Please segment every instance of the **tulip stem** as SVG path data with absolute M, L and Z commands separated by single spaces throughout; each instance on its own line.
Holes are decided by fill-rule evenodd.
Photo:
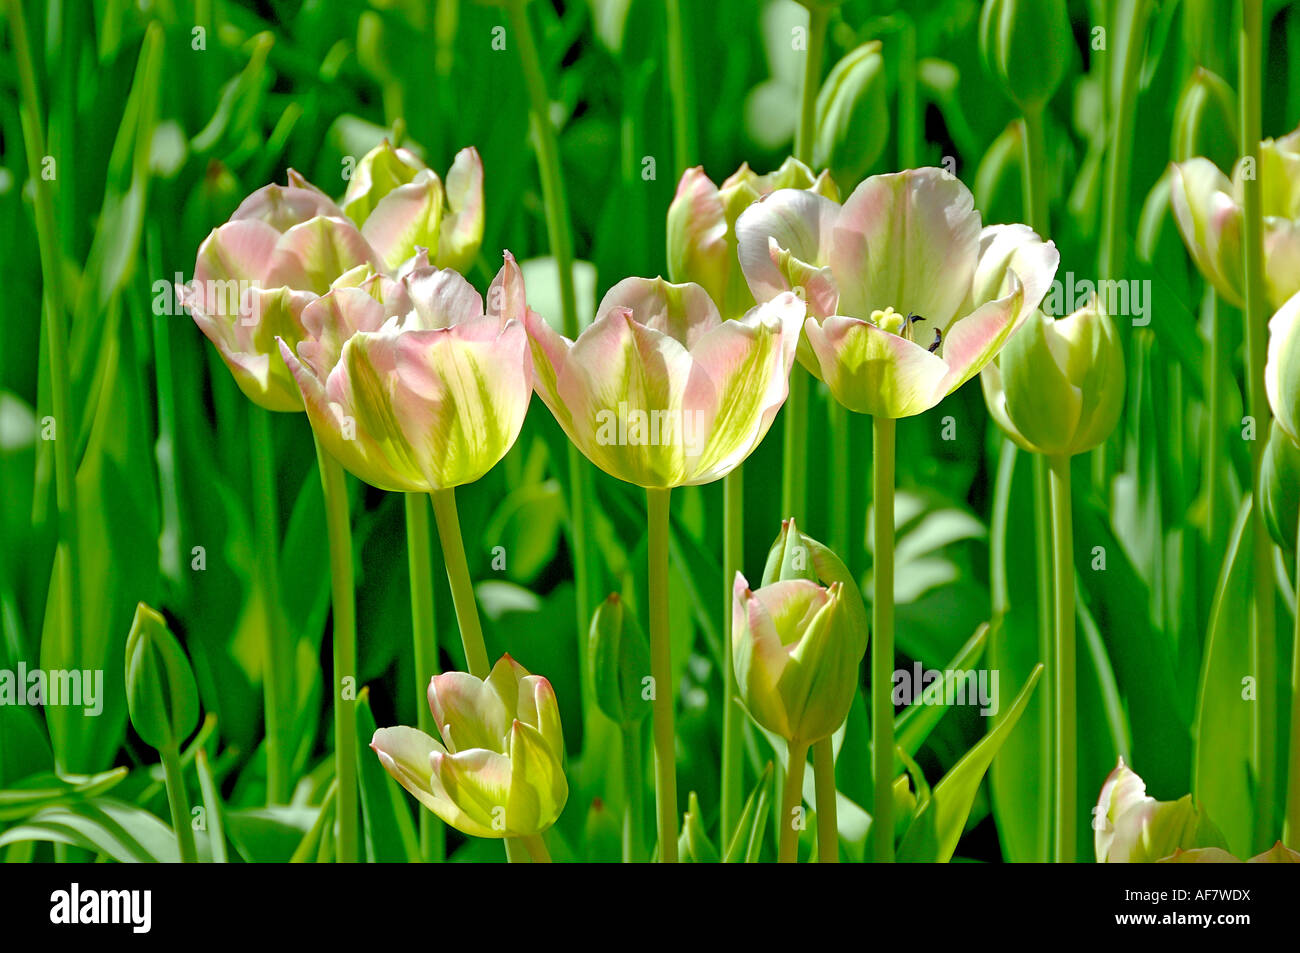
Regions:
M 785 425 L 783 434 L 782 455 L 781 515 L 783 519 L 794 519 L 798 525 L 805 525 L 807 438 L 809 383 L 809 376 L 802 366 L 796 363 L 792 368 L 789 380 L 788 394 L 783 410 Z
M 728 473 L 723 479 L 724 511 L 723 522 L 723 593 L 724 599 L 723 626 L 723 727 L 721 781 L 721 843 L 729 844 L 740 815 L 741 806 L 743 713 L 737 701 L 737 690 L 734 669 L 731 623 L 734 581 L 743 564 L 743 465 Z
M 779 863 L 796 863 L 798 859 L 798 832 L 803 829 L 803 820 L 801 816 L 803 779 L 809 746 L 805 743 L 790 741 L 788 749 L 787 773 L 783 790 L 778 859 Z
M 689 92 L 681 0 L 665 0 L 667 35 L 667 54 L 670 91 L 672 102 L 672 125 L 674 149 L 675 175 L 679 176 L 692 161 L 695 152 L 693 118 L 691 114 L 692 99 Z
M 651 671 L 653 682 L 652 720 L 655 761 L 655 783 L 659 856 L 661 863 L 677 863 L 677 799 L 675 765 L 674 690 L 672 675 L 669 621 L 669 489 L 647 488 L 648 554 L 648 600 Z
M 1254 592 L 1253 662 L 1257 680 L 1257 696 L 1253 708 L 1255 720 L 1256 821 L 1254 847 L 1259 852 L 1275 839 L 1276 730 L 1278 703 L 1276 695 L 1276 645 L 1272 547 L 1260 502 L 1262 462 L 1270 418 L 1264 383 L 1267 341 L 1267 302 L 1263 272 L 1262 194 L 1259 175 L 1243 178 L 1244 321 L 1245 325 L 1248 411 L 1256 428 L 1251 447 L 1253 506 Z M 1243 0 L 1240 42 L 1240 155 L 1260 168 L 1262 53 L 1262 0 Z
M 58 522 L 54 568 L 57 581 L 58 613 L 55 631 L 63 658 L 73 657 L 80 577 L 74 452 L 78 428 L 72 418 L 65 319 L 64 274 L 55 219 L 52 190 L 54 184 L 39 173 L 46 153 L 43 122 L 22 0 L 9 0 L 5 3 L 21 103 L 20 115 L 29 179 L 32 186 L 44 301 L 44 332 L 48 357 L 50 411 L 56 428 L 53 451 Z
M 833 736 L 828 736 L 813 744 L 814 778 L 816 795 L 818 862 L 823 863 L 838 863 L 837 787 L 835 773 L 835 760 Z
M 1284 842 L 1293 849 L 1300 849 L 1300 524 L 1297 528 L 1297 543 L 1295 584 L 1297 601 L 1295 611 L 1291 682 L 1290 737 L 1285 821 L 1283 836 Z
M 470 674 L 479 679 L 486 679 L 490 671 L 490 663 L 483 636 L 461 532 L 453 489 L 441 489 L 430 492 L 434 513 L 452 595 L 454 608 L 460 630 L 467 667 Z
M 404 498 L 410 587 L 414 670 L 418 727 L 428 735 L 437 737 L 439 732 L 426 698 L 431 679 L 439 673 L 434 598 L 432 586 L 431 544 L 428 506 L 420 493 L 405 493 Z M 441 822 L 429 811 L 419 811 L 419 828 L 421 854 L 426 862 L 441 862 L 445 855 L 445 830 Z
M 896 421 L 890 417 L 873 417 L 873 508 L 874 512 L 873 579 L 873 611 L 871 647 L 871 688 L 873 767 L 873 857 L 876 862 L 894 862 L 893 818 L 894 708 L 892 700 L 892 680 L 894 660 L 894 498 Z
M 622 724 L 623 754 L 622 763 L 624 786 L 625 806 L 622 842 L 623 861 L 627 863 L 643 861 L 644 791 L 644 760 L 642 736 L 642 723 L 638 721 Z
M 159 750 L 164 771 L 166 788 L 172 821 L 177 841 L 181 863 L 196 863 L 198 858 L 190 818 L 190 812 L 178 747 L 173 741 Z
M 358 837 L 357 746 L 354 704 L 356 693 L 356 627 L 352 543 L 346 478 L 342 467 L 316 439 L 316 447 L 325 505 L 331 574 L 333 618 L 332 640 L 334 669 L 332 695 L 334 708 L 337 836 L 336 857 L 339 862 L 350 863 L 359 860 Z
M 809 20 L 799 116 L 795 142 L 795 158 L 807 165 L 812 166 L 813 145 L 816 131 L 816 99 L 820 87 L 822 64 L 824 54 L 826 29 L 829 19 L 829 10 L 813 4 L 809 9 Z
M 572 266 L 574 254 L 569 212 L 555 129 L 550 117 L 547 86 L 526 8 L 526 0 L 508 0 L 508 7 L 530 102 L 530 116 L 541 183 L 549 245 L 558 271 L 563 333 L 572 340 L 578 338 L 579 330 Z M 586 632 L 590 617 L 590 549 L 586 518 L 586 502 L 591 496 L 590 477 L 586 461 L 571 440 L 567 448 L 569 483 L 568 507 L 574 565 L 577 623 L 577 631 Z M 580 679 L 587 681 L 586 640 L 579 640 Z M 589 696 L 591 686 L 584 686 L 583 699 Z
M 1075 606 L 1072 525 L 1070 456 L 1054 455 L 1049 458 L 1054 581 L 1055 646 L 1054 710 L 1056 767 L 1054 783 L 1056 799 L 1054 858 L 1057 862 L 1072 863 L 1077 860 L 1077 756 Z
M 534 863 L 551 863 L 552 860 L 541 834 L 526 835 L 519 838 Z
M 1036 594 L 1039 658 L 1053 674 L 1056 670 L 1055 651 L 1052 540 L 1051 485 L 1048 459 L 1043 454 L 1033 453 L 1032 460 L 1035 543 Z M 1039 758 L 1040 835 L 1044 862 L 1050 861 L 1053 855 L 1055 755 L 1054 750 L 1054 709 L 1055 688 L 1051 679 L 1045 679 L 1041 689 L 1041 730 Z
M 250 447 L 252 482 L 252 510 L 259 578 L 262 591 L 267 628 L 263 680 L 266 732 L 265 738 L 267 803 L 272 805 L 287 803 L 289 788 L 289 769 L 284 718 L 295 710 L 288 678 L 292 659 L 287 623 L 283 611 L 279 578 L 279 516 L 270 412 L 250 404 Z

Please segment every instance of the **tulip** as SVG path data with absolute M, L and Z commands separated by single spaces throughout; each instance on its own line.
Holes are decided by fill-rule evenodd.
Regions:
M 531 311 L 527 317 L 537 391 L 574 444 L 597 466 L 625 482 L 657 489 L 713 482 L 735 468 L 759 445 L 785 399 L 804 304 L 793 294 L 783 295 L 737 319 L 724 321 L 706 291 L 698 284 L 671 284 L 661 279 L 627 278 L 611 288 L 598 307 L 595 321 L 571 342 Z
M 866 626 L 855 623 L 840 581 L 825 588 L 807 579 L 782 580 L 752 591 L 742 574 L 737 572 L 734 584 L 732 644 L 737 689 L 742 701 L 757 724 L 788 740 L 787 779 L 781 821 L 780 860 L 790 862 L 797 858 L 797 837 L 790 818 L 802 799 L 802 778 L 809 746 L 830 736 L 844 722 L 858 686 L 858 669 L 866 647 Z
M 1160 863 L 1242 863 L 1238 857 L 1221 848 L 1208 847 L 1186 850 L 1178 849 L 1170 856 L 1159 860 Z M 1272 848 L 1248 859 L 1246 863 L 1300 863 L 1300 853 L 1285 846 L 1282 842 L 1278 840 Z
M 889 113 L 886 98 L 886 80 L 880 40 L 872 40 L 851 51 L 832 68 L 818 95 L 816 105 L 816 131 L 813 155 L 814 167 L 828 169 L 837 184 L 857 183 L 878 159 L 889 137 Z
M 1271 538 L 1286 553 L 1295 553 L 1297 549 L 1297 536 L 1300 529 L 1300 446 L 1288 436 L 1275 419 L 1270 423 L 1270 431 L 1261 466 L 1260 497 L 1263 515 Z
M 434 265 L 463 272 L 472 265 L 481 244 L 484 224 L 483 171 L 479 154 L 472 146 L 456 154 L 445 184 L 408 149 L 393 147 L 386 139 L 358 162 L 344 195 L 343 208 L 375 250 L 384 267 L 392 271 L 415 254 L 418 248 L 426 248 Z
M 1073 57 L 1074 41 L 1065 0 L 985 0 L 979 26 L 980 49 L 990 73 L 996 78 L 1006 94 L 1025 112 L 1041 110 L 1058 88 Z
M 1195 805 L 1190 794 L 1176 801 L 1162 802 L 1146 795 L 1145 782 L 1120 759 L 1117 766 L 1103 784 L 1094 814 L 1093 826 L 1096 857 L 1099 863 L 1128 863 L 1153 862 L 1172 855 L 1178 850 L 1226 846 L 1217 828 Z
M 1207 158 L 1196 157 L 1171 166 L 1171 204 L 1185 245 L 1204 278 L 1228 301 L 1239 308 L 1244 306 L 1244 278 L 1242 270 L 1243 199 L 1248 166 L 1239 160 L 1230 180 Z M 1275 311 L 1300 290 L 1300 128 L 1285 137 L 1261 141 L 1256 172 L 1260 188 L 1263 220 L 1264 274 L 1268 300 Z
M 1265 387 L 1269 404 L 1278 423 L 1294 442 L 1300 443 L 1300 290 L 1277 311 L 1269 323 L 1269 337 L 1267 361 L 1265 368 Z
M 272 411 L 301 411 L 302 402 L 292 378 L 275 353 L 277 337 L 296 345 L 305 335 L 301 315 L 308 302 L 327 291 L 338 276 L 358 266 L 379 264 L 374 251 L 337 205 L 292 171 L 289 186 L 269 185 L 250 195 L 225 224 L 212 231 L 199 248 L 192 284 L 180 291 L 181 301 L 205 335 L 213 342 L 244 394 L 257 405 Z
M 690 168 L 683 174 L 668 212 L 667 229 L 668 276 L 674 282 L 694 281 L 704 288 L 725 318 L 741 317 L 756 304 L 737 260 L 736 220 L 744 210 L 775 190 L 788 188 L 804 190 L 833 199 L 838 195 L 834 183 L 826 172 L 816 176 L 801 162 L 789 157 L 775 172 L 757 176 L 745 163 L 718 187 L 709 179 L 701 167 Z
M 371 746 L 390 775 L 412 795 L 451 826 L 467 834 L 484 838 L 535 837 L 554 824 L 567 801 L 568 787 L 563 768 L 564 744 L 557 702 L 551 685 L 545 677 L 533 675 L 508 655 L 504 655 L 484 680 L 463 672 L 451 672 L 433 677 L 428 688 L 428 701 L 441 741 L 411 727 L 380 728 L 373 736 Z
M 299 387 L 313 427 L 327 451 L 359 478 L 382 489 L 409 492 L 433 492 L 476 481 L 502 458 L 519 435 L 531 393 L 531 369 L 523 320 L 526 309 L 522 273 L 508 252 L 505 263 L 490 287 L 486 309 L 479 293 L 455 270 L 433 268 L 423 256 L 396 283 L 374 274 L 361 286 L 336 288 L 306 307 L 301 318 L 307 337 L 295 348 L 282 339 L 280 350 Z
M 990 413 L 1007 436 L 1026 450 L 1051 456 L 1072 456 L 1092 449 L 1102 443 L 1116 427 L 1123 406 L 1125 375 L 1122 346 L 1112 320 L 1093 301 L 1069 316 L 1055 320 L 1035 311 L 1025 325 L 1012 336 L 997 359 L 984 368 L 980 378 Z
M 801 287 L 810 311 L 804 327 L 814 357 L 805 366 L 825 381 L 836 399 L 853 411 L 891 419 L 923 413 L 981 370 L 1040 302 L 1050 287 L 1060 257 L 1054 246 L 1023 225 L 982 227 L 968 188 L 942 169 L 930 168 L 870 177 L 841 206 L 826 198 L 790 190 L 779 190 L 741 215 L 737 225 L 740 261 L 756 300 L 764 301 L 781 292 Z
M 1180 162 L 1204 155 L 1221 168 L 1229 166 L 1235 158 L 1235 144 L 1237 140 L 1237 117 L 1238 107 L 1235 92 L 1222 77 L 1202 67 L 1197 67 L 1188 78 L 1180 95 L 1175 114 L 1170 154 Z

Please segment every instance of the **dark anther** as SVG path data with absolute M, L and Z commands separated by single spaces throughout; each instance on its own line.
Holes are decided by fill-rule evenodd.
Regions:
M 941 332 L 937 327 L 936 329 L 933 343 L 928 347 L 929 353 L 934 353 L 940 346 L 942 337 Z

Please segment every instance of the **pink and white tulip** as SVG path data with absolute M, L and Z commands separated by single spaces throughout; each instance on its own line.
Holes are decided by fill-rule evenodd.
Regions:
M 540 834 L 555 822 L 567 801 L 568 787 L 563 768 L 564 744 L 556 696 L 547 678 L 530 674 L 507 654 L 498 661 L 484 681 L 464 672 L 450 672 L 432 678 L 427 698 L 440 734 L 440 741 L 411 726 L 377 729 L 370 744 L 390 776 L 446 823 L 467 834 L 487 838 Z
M 824 197 L 800 190 L 779 190 L 745 211 L 737 222 L 740 262 L 755 298 L 762 301 L 795 289 L 807 300 L 809 313 L 804 328 L 809 348 L 799 352 L 802 363 L 826 383 L 836 398 L 852 411 L 890 418 L 911 416 L 929 409 L 980 371 L 1035 308 L 1050 288 L 1060 258 L 1055 246 L 1022 225 L 983 227 L 967 186 L 940 168 L 927 168 L 869 177 L 840 205 Z
M 490 287 L 486 309 L 479 293 L 455 270 L 433 268 L 422 254 L 393 278 L 373 273 L 358 285 L 337 287 L 302 310 L 305 336 L 295 350 L 286 339 L 279 348 L 300 390 L 314 430 L 327 451 L 359 478 L 387 491 L 432 492 L 476 481 L 504 456 L 519 434 L 531 395 L 532 368 L 524 322 L 527 311 L 522 273 L 507 251 L 504 265 Z
M 611 288 L 599 306 L 594 322 L 572 342 L 531 311 L 526 319 L 532 349 L 536 389 L 570 439 L 597 466 L 623 481 L 652 489 L 713 482 L 739 465 L 763 439 L 786 396 L 804 305 L 794 294 L 781 295 L 737 319 L 724 321 L 706 291 L 696 283 L 672 284 L 661 279 L 627 278 Z

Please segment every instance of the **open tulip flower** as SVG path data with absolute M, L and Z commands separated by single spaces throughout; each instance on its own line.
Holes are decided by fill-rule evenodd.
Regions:
M 571 440 L 595 465 L 621 480 L 648 488 L 666 488 L 714 482 L 739 465 L 763 439 L 785 398 L 804 306 L 795 294 L 784 294 L 736 319 L 723 321 L 708 293 L 696 283 L 672 284 L 661 279 L 627 278 L 611 288 L 600 304 L 594 321 L 572 342 L 531 311 L 526 319 L 532 346 L 537 391 Z
M 557 820 L 567 800 L 568 787 L 563 768 L 564 745 L 557 701 L 548 679 L 530 674 L 507 654 L 498 661 L 485 680 L 459 671 L 435 676 L 428 687 L 428 702 L 442 741 L 408 726 L 377 729 L 370 744 L 390 776 L 449 825 L 469 835 L 491 838 L 537 835 Z
M 1056 248 L 1023 225 L 983 227 L 967 186 L 940 168 L 925 168 L 869 177 L 840 205 L 820 195 L 798 190 L 778 190 L 743 212 L 737 223 L 740 262 L 751 289 L 759 302 L 791 289 L 801 289 L 810 310 L 804 329 L 810 349 L 800 355 L 810 371 L 824 380 L 837 400 L 853 411 L 892 419 L 925 412 L 980 371 L 1039 303 L 1050 287 L 1060 258 Z
M 1207 158 L 1197 157 L 1171 166 L 1170 200 L 1183 241 L 1204 278 L 1236 308 L 1244 305 L 1242 232 L 1245 165 L 1239 161 L 1230 179 Z M 1264 278 L 1271 307 L 1277 309 L 1300 290 L 1300 128 L 1283 138 L 1261 141 L 1258 172 L 1262 205 L 1264 245 Z
M 300 411 L 303 405 L 295 383 L 275 351 L 277 337 L 295 345 L 305 336 L 301 315 L 308 302 L 327 291 L 338 276 L 357 267 L 378 265 L 378 258 L 358 229 L 330 199 L 291 170 L 287 187 L 271 184 L 252 194 L 238 207 L 229 221 L 212 231 L 199 248 L 192 283 L 180 291 L 181 301 L 219 352 L 244 394 L 260 406 L 273 411 Z
M 1300 445 L 1300 290 L 1277 311 L 1270 321 L 1267 363 L 1265 367 L 1265 387 L 1270 406 L 1279 425 L 1294 442 Z
M 339 286 L 303 308 L 304 338 L 295 351 L 288 340 L 281 340 L 280 350 L 301 391 L 312 426 L 325 448 L 356 476 L 381 489 L 410 492 L 432 492 L 476 481 L 502 458 L 518 437 L 532 392 L 531 363 L 523 318 L 527 310 L 522 272 L 507 251 L 504 265 L 490 287 L 486 309 L 482 297 L 457 271 L 432 267 L 423 254 L 402 269 L 396 279 L 375 273 L 357 285 Z
M 838 190 L 827 172 L 816 176 L 805 164 L 789 157 L 776 171 L 763 175 L 755 174 L 746 163 L 725 179 L 720 187 L 712 182 L 701 167 L 688 168 L 681 178 L 667 218 L 668 250 L 668 273 L 672 281 L 694 281 L 704 287 L 725 318 L 736 318 L 746 313 L 755 303 L 737 259 L 736 222 L 743 211 L 764 196 L 778 189 L 800 189 L 832 199 L 838 198 Z
M 428 249 L 432 264 L 464 273 L 473 262 L 482 242 L 484 222 L 483 169 L 478 152 L 471 147 L 459 151 L 454 160 L 445 183 L 408 149 L 394 148 L 386 139 L 360 160 L 350 180 L 343 201 L 343 210 L 356 223 L 386 269 L 392 271 L 415 254 L 418 248 Z

